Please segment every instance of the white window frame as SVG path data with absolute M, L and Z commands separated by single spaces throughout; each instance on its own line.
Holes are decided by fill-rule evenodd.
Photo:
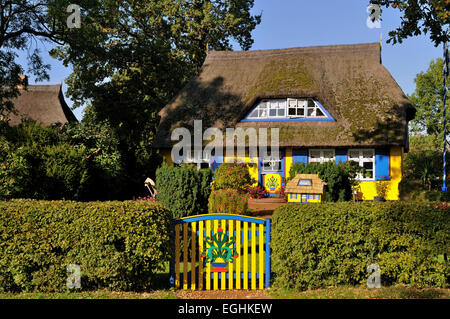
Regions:
M 308 154 L 308 163 L 312 163 L 316 162 L 319 163 L 323 163 L 331 161 L 335 162 L 335 149 L 309 149 Z M 324 155 L 323 157 L 325 151 L 326 153 L 327 151 L 331 151 L 333 153 L 333 157 L 331 158 L 327 158 L 327 160 L 325 160 Z M 311 156 L 311 152 L 318 151 L 320 152 L 320 157 L 318 158 L 312 158 Z
M 347 155 L 348 153 L 348 161 L 353 161 L 358 163 L 360 167 L 364 167 L 364 163 L 367 162 L 371 162 L 372 164 L 372 176 L 371 178 L 365 177 L 361 173 L 357 173 L 356 179 L 362 181 L 371 181 L 375 180 L 375 150 L 370 148 L 367 148 L 363 149 L 349 149 Z M 369 150 L 372 154 L 371 158 L 365 157 L 363 156 L 364 152 L 369 152 Z M 351 152 L 358 152 L 358 157 L 351 157 Z
M 326 118 L 327 116 L 325 111 L 314 99 L 310 98 L 288 98 L 284 99 L 267 99 L 261 100 L 258 104 L 250 113 L 247 117 L 247 119 L 279 119 L 302 118 Z M 308 116 L 308 110 L 310 109 L 308 106 L 309 100 L 313 101 L 314 105 L 314 112 L 318 109 L 322 112 L 323 115 Z M 299 114 L 289 115 L 289 109 L 293 109 L 291 108 L 295 108 L 297 114 L 299 109 L 303 109 L 303 115 Z M 270 115 L 270 110 L 274 109 L 276 110 L 276 115 Z M 284 110 L 284 115 L 279 115 L 279 110 Z M 256 116 L 251 116 L 249 115 L 256 111 Z M 290 107 L 291 103 L 295 104 L 295 107 Z M 261 114 L 266 114 L 263 116 L 259 115 Z M 274 107 L 273 106 L 274 104 L 278 104 Z
M 266 155 L 262 157 L 262 171 L 267 172 L 281 172 L 282 170 L 282 159 L 280 155 L 278 158 L 276 158 L 272 156 L 268 156 Z M 266 171 L 264 163 L 267 162 L 278 162 L 278 164 L 279 170 L 267 170 Z

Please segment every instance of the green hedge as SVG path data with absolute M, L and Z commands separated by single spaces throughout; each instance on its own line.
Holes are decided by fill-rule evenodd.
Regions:
M 144 201 L 108 202 L 94 202 L 84 203 L 69 201 L 52 201 L 13 200 L 0 202 L 0 291 L 65 291 L 67 276 L 66 267 L 71 264 L 78 264 L 81 269 L 81 284 L 83 290 L 104 288 L 122 290 L 139 290 L 152 288 L 154 284 L 155 274 L 171 256 L 171 223 L 170 212 L 160 204 Z
M 382 286 L 398 283 L 412 284 L 419 287 L 449 287 L 450 265 L 448 258 L 450 251 L 450 208 L 445 205 L 409 202 L 396 202 L 370 203 L 349 203 L 295 204 L 286 204 L 276 209 L 273 216 L 272 245 L 272 261 L 275 286 L 280 287 L 302 289 L 311 289 L 328 286 L 365 284 L 369 275 L 366 270 L 370 264 L 378 264 L 381 270 Z
M 183 164 L 179 167 L 170 166 L 163 162 L 163 165 L 156 170 L 156 177 L 157 199 L 164 205 L 169 208 L 172 213 L 172 217 L 176 219 L 187 216 L 208 213 L 208 200 L 211 190 L 212 172 L 209 168 L 197 170 L 196 166 Z

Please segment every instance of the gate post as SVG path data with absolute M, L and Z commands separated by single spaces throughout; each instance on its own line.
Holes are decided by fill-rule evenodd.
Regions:
M 173 253 L 170 264 L 170 277 L 169 281 L 170 285 L 170 288 L 174 288 L 175 286 L 175 277 L 174 279 L 175 271 L 175 248 L 173 248 Z M 175 247 L 175 223 L 173 219 L 171 225 L 172 233 L 172 235 L 171 233 L 173 247 Z
M 270 242 L 271 244 L 271 219 L 269 218 L 267 219 L 266 220 L 266 244 L 265 249 L 266 247 L 265 256 L 266 260 L 265 261 L 265 288 L 269 288 L 270 286 L 270 276 L 271 266 L 270 264 L 271 260 L 270 256 L 271 252 Z

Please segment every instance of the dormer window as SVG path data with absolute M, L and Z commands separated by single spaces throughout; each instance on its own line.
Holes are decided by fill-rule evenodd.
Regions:
M 289 98 L 285 99 L 265 99 L 260 101 L 242 121 L 274 121 L 297 120 L 334 120 L 328 112 L 323 107 L 319 102 L 311 98 Z

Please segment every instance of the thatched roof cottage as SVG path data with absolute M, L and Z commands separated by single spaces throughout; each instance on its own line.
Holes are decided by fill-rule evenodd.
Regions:
M 230 127 L 279 128 L 279 143 L 281 150 L 281 159 L 277 165 L 269 165 L 264 153 L 258 155 L 257 165 L 250 168 L 252 175 L 263 186 L 265 174 L 277 173 L 282 177 L 286 177 L 293 162 L 355 161 L 365 168 L 365 176 L 359 176 L 362 199 L 372 199 L 375 195 L 375 180 L 390 180 L 390 188 L 387 199 L 398 199 L 398 184 L 401 178 L 402 153 L 408 149 L 408 122 L 415 116 L 415 109 L 389 72 L 381 63 L 381 48 L 379 43 L 364 44 L 308 47 L 274 50 L 246 51 L 213 51 L 208 54 L 199 74 L 188 83 L 171 102 L 160 111 L 160 122 L 154 145 L 170 163 L 170 150 L 176 141 L 171 141 L 171 133 L 175 128 L 184 127 L 192 130 L 195 120 L 202 120 L 203 128 L 213 127 L 223 130 Z M 207 160 L 212 167 L 231 158 L 215 157 Z
M 32 119 L 44 125 L 48 126 L 56 124 L 65 124 L 68 122 L 77 121 L 75 116 L 65 101 L 62 89 L 62 85 L 58 84 L 59 85 L 28 85 L 27 89 L 19 88 L 20 95 L 16 98 L 11 100 L 14 104 L 17 114 L 11 114 L 9 122 L 10 125 L 17 125 L 24 119 Z

